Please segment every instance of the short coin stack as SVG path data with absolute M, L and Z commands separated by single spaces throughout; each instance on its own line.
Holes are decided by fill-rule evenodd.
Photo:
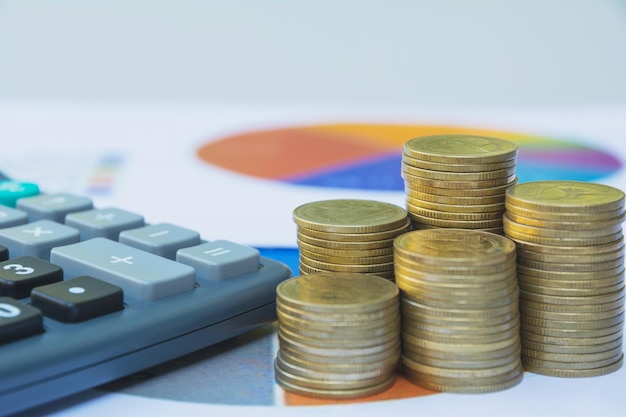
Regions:
M 344 272 L 372 274 L 393 280 L 393 241 L 397 236 L 410 230 L 410 220 L 405 209 L 389 203 L 369 200 L 349 199 L 338 199 L 313 202 L 298 206 L 293 212 L 293 219 L 298 227 L 297 233 L 300 265 L 300 274 L 307 274 L 325 272 Z
M 415 384 L 438 391 L 462 393 L 482 393 L 502 390 L 518 384 L 523 377 L 520 353 L 518 298 L 519 294 L 516 277 L 516 256 L 514 243 L 505 237 L 488 232 L 458 229 L 432 229 L 413 231 L 398 237 L 395 242 L 396 282 L 401 291 L 402 341 L 402 361 L 404 375 Z
M 517 144 L 501 139 L 481 136 L 461 135 L 436 135 L 414 138 L 404 144 L 402 164 L 402 176 L 405 180 L 406 206 L 413 223 L 413 229 L 450 228 L 476 229 L 502 234 L 502 215 L 504 211 L 504 193 L 506 188 L 517 182 L 516 171 Z
M 357 398 L 378 393 L 387 389 L 395 382 L 395 373 L 400 356 L 400 337 L 399 290 L 394 283 L 383 278 L 365 274 L 339 273 L 323 273 L 306 275 L 284 281 L 277 288 L 277 309 L 279 348 L 275 362 L 275 378 L 278 384 L 286 390 L 302 395 L 320 398 L 339 399 Z
M 604 375 L 615 371 L 623 365 L 622 343 L 624 316 L 624 241 L 622 231 L 624 216 L 624 192 L 606 185 L 572 181 L 538 181 L 518 184 L 507 190 L 504 232 L 517 244 L 522 346 L 522 359 L 525 369 L 540 374 L 562 377 L 582 377 Z

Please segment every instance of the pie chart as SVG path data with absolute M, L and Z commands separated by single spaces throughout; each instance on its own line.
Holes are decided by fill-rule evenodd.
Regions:
M 450 126 L 367 124 L 328 124 L 253 131 L 222 137 L 205 144 L 197 150 L 198 157 L 205 162 L 237 174 L 303 186 L 385 191 L 404 191 L 404 182 L 400 175 L 402 149 L 405 142 L 414 137 L 439 134 L 467 134 L 497 137 L 509 140 L 517 144 L 519 148 L 516 170 L 520 182 L 540 180 L 566 180 L 597 181 L 622 169 L 622 162 L 605 150 L 597 149 L 573 138 L 557 138 L 529 135 L 521 133 Z

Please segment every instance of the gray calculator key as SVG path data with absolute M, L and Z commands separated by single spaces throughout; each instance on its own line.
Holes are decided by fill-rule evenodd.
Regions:
M 191 266 L 196 269 L 196 273 L 199 279 L 214 280 L 223 280 L 254 271 L 258 270 L 260 262 L 260 254 L 257 249 L 242 245 L 226 240 L 216 240 L 193 247 L 181 249 L 177 252 L 177 261 Z
M 10 258 L 21 256 L 30 256 L 46 260 L 50 260 L 50 253 L 51 249 L 57 246 L 75 243 L 79 241 L 79 233 L 76 229 L 48 220 L 41 220 L 4 229 L 0 229 L 0 244 L 8 248 Z
M 28 216 L 29 221 L 34 221 L 43 219 L 52 220 L 60 223 L 64 222 L 66 214 L 74 212 L 88 210 L 94 207 L 90 198 L 66 193 L 58 193 L 56 194 L 43 194 L 32 197 L 23 198 L 18 200 L 15 207 L 26 212 Z
M 173 260 L 176 258 L 176 252 L 180 249 L 192 246 L 199 245 L 201 242 L 200 234 L 195 231 L 177 226 L 167 223 L 160 223 L 122 232 L 119 236 L 119 242 Z
M 122 288 L 126 296 L 141 300 L 150 301 L 191 290 L 195 287 L 195 272 L 194 268 L 149 253 L 105 238 L 96 238 L 74 244 L 55 248 L 51 251 L 50 261 L 62 267 L 66 277 L 89 275 L 118 286 Z
M 65 218 L 65 224 L 79 230 L 81 240 L 86 240 L 97 237 L 104 237 L 113 240 L 118 240 L 119 235 L 122 231 L 141 227 L 145 225 L 143 216 L 123 210 L 115 208 L 105 208 L 103 209 L 95 209 L 67 214 Z
M 0 228 L 5 228 L 27 223 L 28 219 L 27 215 L 25 212 L 8 207 L 4 206 L 0 206 Z

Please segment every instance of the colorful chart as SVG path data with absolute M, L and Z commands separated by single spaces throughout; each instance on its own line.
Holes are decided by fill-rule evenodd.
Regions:
M 510 132 L 450 126 L 358 124 L 332 124 L 257 131 L 228 136 L 206 144 L 198 150 L 198 155 L 203 161 L 240 174 L 277 181 L 307 186 L 375 190 L 404 191 L 404 183 L 400 175 L 402 146 L 409 138 L 437 134 L 469 134 L 498 137 L 514 141 L 519 147 L 516 169 L 520 182 L 555 179 L 590 181 L 598 180 L 616 172 L 622 167 L 622 162 L 609 153 L 583 144 L 576 139 L 540 137 Z

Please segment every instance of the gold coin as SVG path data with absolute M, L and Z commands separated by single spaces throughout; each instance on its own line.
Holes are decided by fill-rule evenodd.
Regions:
M 621 336 L 611 341 L 598 344 L 584 345 L 580 345 L 576 343 L 568 344 L 557 344 L 536 342 L 522 339 L 522 347 L 547 353 L 570 354 L 583 355 L 600 353 L 608 350 L 617 348 L 621 349 L 623 345 L 623 337 Z
M 609 235 L 614 235 L 617 233 L 621 233 L 622 230 L 620 225 L 610 228 L 587 230 L 575 230 L 561 229 L 543 228 L 525 225 L 511 221 L 506 213 L 502 216 L 503 222 L 503 226 L 506 233 L 513 231 L 522 234 L 542 237 L 546 238 L 571 239 L 573 238 L 582 240 L 587 239 L 592 239 L 602 237 Z
M 504 341 L 511 340 L 519 334 L 520 326 L 516 325 L 507 330 L 496 333 L 488 334 L 477 334 L 473 335 L 465 334 L 445 334 L 414 330 L 406 326 L 402 326 L 401 337 L 403 345 L 419 345 L 419 341 L 429 341 L 447 344 L 463 345 L 467 344 L 496 343 Z
M 407 191 L 409 190 L 444 196 L 463 197 L 474 197 L 497 196 L 503 195 L 508 187 L 517 183 L 518 179 L 516 177 L 508 183 L 502 185 L 489 187 L 471 187 L 466 189 L 458 188 L 438 187 L 428 186 L 405 180 L 404 184 Z
M 514 256 L 503 262 L 484 265 L 478 263 L 474 265 L 470 263 L 465 264 L 429 263 L 422 262 L 416 258 L 410 258 L 400 251 L 394 251 L 394 257 L 395 267 L 401 266 L 408 276 L 426 274 L 431 275 L 434 277 L 438 275 L 447 276 L 451 280 L 462 275 L 470 277 L 477 275 L 483 275 L 486 283 L 490 278 L 497 279 L 493 274 L 506 274 L 507 277 L 515 273 L 516 261 Z M 453 229 L 425 229 L 428 230 L 455 230 Z M 471 232 L 476 230 L 462 229 Z M 477 231 L 475 232 L 488 233 L 483 231 Z
M 478 321 L 510 314 L 512 311 L 516 311 L 518 307 L 516 303 L 510 304 L 495 308 L 471 309 L 438 308 L 427 306 L 422 304 L 415 298 L 403 293 L 401 297 L 401 305 L 410 307 L 410 308 L 420 312 L 421 315 L 428 315 L 436 317 L 452 319 L 459 318 L 465 318 Z
M 503 377 L 495 378 L 486 378 L 482 379 L 472 378 L 470 382 L 464 379 L 459 381 L 448 378 L 441 378 L 430 375 L 417 372 L 410 369 L 405 369 L 404 374 L 408 380 L 419 386 L 429 389 L 441 392 L 445 392 L 467 394 L 491 393 L 506 390 L 519 384 L 523 378 L 523 369 L 521 365 L 517 368 Z
M 305 351 L 291 348 L 289 345 L 279 346 L 279 350 L 290 357 L 296 357 L 302 362 L 312 362 L 321 366 L 332 365 L 330 366 L 347 365 L 354 365 L 355 367 L 368 366 L 374 364 L 381 364 L 393 358 L 398 359 L 400 354 L 401 344 L 399 343 L 394 345 L 390 348 L 384 351 L 380 351 L 370 354 L 361 354 L 357 351 L 354 355 L 332 355 L 318 355 Z
M 461 352 L 440 351 L 407 344 L 403 346 L 402 353 L 410 358 L 425 358 L 443 360 L 452 362 L 457 361 L 474 361 L 478 362 L 491 360 L 505 357 L 507 358 L 513 355 L 519 356 L 521 347 L 519 340 L 512 342 L 509 346 L 496 350 L 477 352 L 469 350 Z M 418 359 L 412 359 L 418 361 Z
M 431 171 L 448 172 L 464 173 L 479 172 L 496 171 L 515 167 L 516 163 L 516 159 L 510 159 L 502 162 L 492 163 L 479 163 L 455 164 L 436 162 L 427 161 L 417 158 L 412 157 L 402 152 L 402 163 L 414 167 Z
M 439 341 L 434 341 L 422 338 L 414 338 L 409 341 L 411 342 L 403 345 L 403 347 L 417 347 L 433 351 L 444 353 L 450 353 L 454 354 L 472 352 L 479 354 L 487 352 L 493 352 L 508 348 L 513 345 L 517 345 L 521 343 L 519 334 L 515 334 L 514 336 L 497 342 L 489 341 L 481 341 L 477 343 L 469 342 L 455 342 L 451 343 L 448 341 L 443 342 Z
M 593 254 L 581 254 L 577 255 L 548 253 L 528 250 L 518 246 L 517 251 L 518 259 L 523 259 L 527 261 L 532 261 L 550 263 L 585 264 L 602 263 L 617 259 L 624 256 L 624 247 L 623 244 L 621 248 L 611 252 L 605 252 Z
M 475 221 L 452 220 L 438 219 L 420 215 L 420 214 L 409 212 L 409 216 L 413 222 L 434 226 L 441 228 L 470 229 L 502 228 L 502 221 L 500 218 L 495 220 Z
M 623 191 L 607 185 L 577 181 L 537 181 L 518 184 L 509 188 L 506 193 L 506 202 L 511 205 L 537 211 L 576 213 L 592 213 L 616 210 L 624 207 L 625 196 Z
M 297 237 L 298 242 L 302 242 L 317 247 L 322 247 L 330 249 L 350 250 L 359 251 L 379 249 L 387 249 L 393 246 L 393 241 L 397 235 L 394 235 L 394 237 L 383 240 L 369 241 L 352 241 L 326 240 L 317 238 L 298 232 Z
M 321 365 L 323 364 L 307 361 L 303 361 L 280 350 L 278 350 L 276 359 L 279 363 L 279 367 L 291 374 L 303 377 L 309 377 L 313 379 L 326 379 L 331 378 L 337 380 L 360 380 L 377 377 L 394 373 L 399 357 L 393 357 L 385 362 L 381 363 L 361 365 L 356 366 L 353 364 L 339 364 Z
M 426 266 L 413 262 L 405 262 L 398 258 L 394 266 L 396 274 L 407 280 L 414 280 L 422 282 L 444 283 L 448 283 L 452 284 L 461 283 L 476 285 L 477 284 L 485 285 L 493 283 L 497 283 L 516 279 L 516 267 L 515 262 L 507 262 L 501 269 L 496 272 L 482 273 L 483 269 L 477 268 L 459 267 L 452 269 L 440 270 L 437 266 L 427 265 Z
M 367 200 L 347 199 L 318 201 L 305 204 L 298 207 L 293 211 L 293 220 L 298 226 L 321 231 L 344 233 L 369 233 L 385 231 L 399 228 L 406 224 L 407 214 L 403 208 L 384 202 Z
M 469 181 L 481 181 L 496 180 L 509 177 L 515 174 L 515 166 L 509 167 L 494 171 L 454 172 L 438 171 L 420 168 L 407 164 L 402 164 L 401 171 L 413 176 L 431 180 L 456 181 L 460 181 L 464 182 Z
M 500 227 L 486 228 L 482 228 L 478 227 L 478 228 L 473 227 L 469 230 L 474 230 L 496 234 L 503 236 L 504 232 L 500 223 Z M 430 225 L 418 222 L 414 222 L 412 225 L 413 230 L 418 230 L 435 229 L 446 228 L 441 226 Z
M 603 303 L 592 303 L 580 305 L 580 304 L 573 305 L 563 304 L 554 304 L 549 302 L 526 300 L 522 298 L 519 300 L 520 308 L 530 308 L 543 311 L 557 313 L 570 313 L 574 312 L 578 313 L 592 313 L 608 311 L 618 308 L 623 308 L 624 304 L 624 297 L 623 295 L 615 300 Z
M 480 335 L 485 336 L 503 332 L 516 327 L 520 322 L 520 318 L 516 316 L 503 323 L 496 324 L 476 323 L 450 324 L 443 326 L 439 324 L 429 324 L 422 320 L 413 320 L 409 322 L 405 319 L 403 329 L 409 329 L 411 334 L 420 335 L 424 332 L 435 334 L 462 336 L 465 335 L 473 336 Z
M 623 219 L 626 212 L 625 208 L 619 208 L 614 210 L 588 213 L 551 212 L 541 211 L 519 207 L 509 203 L 507 205 L 505 197 L 506 212 L 515 214 L 519 216 L 528 217 L 547 221 L 570 222 L 585 222 L 602 221 Z
M 623 216 L 618 217 L 605 220 L 598 220 L 594 221 L 586 220 L 575 221 L 573 218 L 572 221 L 566 221 L 544 220 L 537 217 L 529 218 L 530 217 L 521 216 L 513 212 L 508 211 L 507 216 L 511 221 L 518 224 L 542 228 L 556 229 L 560 230 L 564 229 L 568 230 L 572 229 L 581 230 L 594 230 L 598 229 L 605 230 L 611 230 L 615 232 L 619 231 L 623 222 Z
M 519 256 L 517 261 L 519 266 L 537 269 L 540 270 L 562 272 L 589 272 L 604 271 L 625 266 L 624 265 L 624 258 L 623 255 L 620 257 L 602 262 L 588 263 L 569 263 L 547 262 L 543 262 L 530 260 Z
M 522 354 L 522 361 L 525 366 L 534 366 L 544 368 L 555 369 L 567 371 L 578 370 L 587 370 L 601 368 L 608 366 L 617 362 L 624 354 L 620 351 L 612 357 L 606 358 L 601 360 L 580 362 L 553 361 L 529 357 Z
M 517 145 L 509 141 L 502 139 L 482 136 L 466 135 L 457 135 L 436 135 L 419 137 L 408 140 L 404 145 L 403 153 L 412 158 L 433 162 L 457 164 L 484 164 L 499 163 L 515 159 L 517 155 Z
M 398 314 L 399 308 L 397 299 L 391 299 L 387 302 L 354 304 L 352 308 L 344 306 L 343 308 L 332 305 L 327 306 L 310 303 L 303 303 L 299 304 L 290 300 L 280 299 L 276 298 L 277 310 L 286 315 L 292 318 L 304 320 L 310 320 L 321 324 L 328 323 L 336 325 L 342 322 L 357 323 L 364 325 L 371 323 L 371 320 L 380 320 L 386 318 L 390 320 Z M 332 298 L 327 301 L 332 302 Z M 373 278 L 382 279 L 377 277 L 371 277 Z
M 342 264 L 318 261 L 305 256 L 301 254 L 300 257 L 300 262 L 317 269 L 329 271 L 356 273 L 373 273 L 393 270 L 393 262 L 377 264 L 365 265 Z
M 557 271 L 553 271 L 545 270 L 522 266 L 518 266 L 517 270 L 518 276 L 530 277 L 534 277 L 543 279 L 561 281 L 559 280 L 582 281 L 593 281 L 598 279 L 602 279 L 625 273 L 624 272 L 624 267 L 620 266 L 603 270 L 587 272 Z
M 372 346 L 348 347 L 343 348 L 335 346 L 321 347 L 314 346 L 291 339 L 285 335 L 279 333 L 278 337 L 280 349 L 284 349 L 290 352 L 296 352 L 303 355 L 310 355 L 322 357 L 332 357 L 337 358 L 344 357 L 365 357 L 372 355 L 381 354 L 395 348 L 400 344 L 399 340 L 394 339 L 381 344 L 377 344 Z
M 510 372 L 518 368 L 520 364 L 519 357 L 512 357 L 511 360 L 503 365 L 488 368 L 468 369 L 443 368 L 439 367 L 426 365 L 418 362 L 413 361 L 403 355 L 401 360 L 403 367 L 410 369 L 417 372 L 438 377 L 449 378 L 460 378 L 464 379 L 483 378 L 490 378 L 508 374 Z
M 352 326 L 335 326 L 322 323 L 312 326 L 308 325 L 313 319 L 308 321 L 292 320 L 281 320 L 278 327 L 289 334 L 296 334 L 303 337 L 314 338 L 318 340 L 328 340 L 331 342 L 339 338 L 349 341 L 361 341 L 365 339 L 372 338 L 388 337 L 390 332 L 399 331 L 400 327 L 400 317 L 397 315 L 395 320 L 389 321 L 386 319 L 381 319 L 377 326 L 361 327 L 356 323 Z
M 465 213 L 472 213 L 476 214 L 481 213 L 492 213 L 497 212 L 500 216 L 505 212 L 505 207 L 503 203 L 475 205 L 466 205 L 442 203 L 431 202 L 426 200 L 420 200 L 409 196 L 406 200 L 407 206 L 412 206 L 419 209 L 432 210 L 436 212 Z
M 484 212 L 480 213 L 468 212 L 453 212 L 428 209 L 414 205 L 407 201 L 406 205 L 409 213 L 415 214 L 429 218 L 436 219 L 462 221 L 475 221 L 496 220 L 500 221 L 502 218 L 503 212 Z
M 329 388 L 325 389 L 319 389 L 293 383 L 293 382 L 284 380 L 279 370 L 275 374 L 275 378 L 278 385 L 285 390 L 296 394 L 313 398 L 328 399 L 353 399 L 377 394 L 385 391 L 391 387 L 395 382 L 395 373 L 388 380 L 376 385 L 353 389 L 343 389 L 339 388 L 333 389 Z
M 337 272 L 332 269 L 323 269 L 311 267 L 301 262 L 300 261 L 299 268 L 300 275 L 316 274 L 321 273 L 332 273 Z M 384 278 L 390 280 L 394 280 L 394 274 L 393 270 L 382 270 L 384 271 L 372 272 L 360 272 L 364 274 L 375 276 Z
M 396 236 L 410 230 L 410 221 L 407 216 L 402 224 L 398 227 L 383 231 L 363 233 L 340 233 L 332 231 L 322 231 L 299 226 L 297 231 L 299 235 L 304 235 L 325 241 L 356 242 L 375 242 L 384 241 L 395 238 Z
M 325 375 L 321 378 L 314 378 L 310 375 L 305 376 L 301 376 L 290 372 L 287 366 L 281 360 L 280 356 L 275 359 L 275 368 L 280 374 L 283 381 L 298 385 L 319 389 L 356 389 L 368 387 L 387 381 L 390 375 L 389 373 L 383 373 L 374 377 L 347 379 L 341 375 Z
M 611 293 L 624 288 L 624 282 L 622 282 L 604 287 L 592 288 L 576 288 L 552 287 L 530 284 L 520 280 L 519 285 L 520 290 L 549 296 L 580 297 L 598 296 Z
M 571 236 L 577 233 L 573 232 L 566 234 L 570 237 L 563 236 L 551 236 L 549 237 L 533 234 L 524 233 L 516 229 L 511 227 L 511 223 L 506 223 L 502 221 L 503 227 L 506 236 L 516 242 L 529 243 L 552 246 L 585 246 L 583 247 L 606 244 L 615 241 L 622 237 L 622 231 L 604 236 L 600 236 L 584 238 L 579 236 L 573 237 Z
M 601 245 L 587 246 L 582 247 L 578 246 L 548 246 L 520 241 L 516 241 L 516 247 L 524 252 L 530 252 L 546 254 L 546 256 L 552 255 L 575 256 L 582 256 L 587 255 L 591 256 L 604 254 L 608 252 L 613 252 L 624 248 L 624 241 L 623 236 L 620 235 L 615 241 L 609 242 Z
M 573 337 L 553 336 L 536 334 L 534 333 L 521 330 L 520 334 L 524 343 L 530 341 L 545 344 L 567 346 L 594 346 L 600 344 L 612 342 L 623 337 L 623 331 L 619 330 L 614 333 L 601 336 L 589 337 L 583 337 L 574 335 Z
M 592 296 L 556 296 L 539 294 L 526 291 L 520 289 L 520 301 L 532 301 L 541 303 L 550 304 L 577 306 L 599 305 L 620 300 L 624 297 L 624 289 L 623 286 L 620 290 L 610 293 Z
M 459 190 L 472 189 L 486 189 L 496 187 L 504 186 L 516 180 L 516 175 L 512 174 L 506 177 L 495 179 L 476 181 L 478 180 L 469 180 L 465 181 L 461 180 L 441 180 L 428 178 L 424 178 L 401 171 L 401 176 L 405 181 L 415 185 L 423 187 L 440 188 Z
M 504 263 L 515 258 L 515 244 L 510 240 L 504 237 L 484 232 L 465 230 L 441 229 L 410 231 L 394 239 L 394 252 L 405 258 L 428 264 L 435 264 L 481 266 Z
M 467 369 L 495 368 L 500 367 L 515 361 L 519 363 L 521 352 L 521 347 L 517 346 L 515 350 L 508 355 L 487 359 L 479 359 L 476 357 L 469 357 L 462 360 L 454 360 L 448 357 L 443 359 L 433 358 L 424 355 L 416 354 L 411 351 L 403 351 L 402 354 L 407 360 L 424 365 L 442 369 L 450 368 L 462 370 Z
M 357 258 L 382 256 L 387 255 L 393 255 L 393 242 L 386 247 L 381 248 L 363 249 L 356 249 L 330 248 L 311 244 L 301 240 L 297 240 L 298 249 L 303 250 L 309 253 L 315 253 L 319 255 L 335 256 L 352 257 Z
M 596 338 L 613 334 L 619 331 L 623 328 L 623 322 L 622 322 L 613 326 L 597 329 L 590 329 L 586 330 L 576 329 L 564 329 L 548 328 L 529 325 L 521 322 L 521 332 L 537 334 L 539 335 L 566 338 Z
M 297 330 L 293 331 L 284 326 L 279 326 L 278 333 L 284 340 L 305 345 L 314 348 L 318 348 L 359 349 L 383 345 L 392 341 L 399 340 L 400 334 L 400 327 L 398 326 L 391 328 L 384 334 L 377 336 L 373 336 L 357 339 L 342 338 L 339 333 L 333 338 L 320 338 L 316 336 L 304 335 Z
M 529 318 L 543 319 L 558 322 L 567 322 L 586 321 L 602 319 L 606 319 L 617 316 L 625 311 L 623 306 L 609 310 L 598 312 L 583 312 L 573 311 L 565 313 L 563 312 L 548 312 L 531 308 L 523 305 L 520 309 L 520 313 Z
M 536 286 L 557 288 L 562 289 L 600 289 L 624 283 L 624 273 L 604 278 L 592 280 L 577 280 L 571 281 L 565 280 L 543 279 L 530 276 L 526 276 L 522 274 L 518 274 L 518 279 L 520 283 Z
M 405 191 L 407 198 L 417 201 L 435 203 L 462 207 L 467 206 L 473 206 L 496 205 L 504 204 L 505 200 L 504 193 L 489 196 L 467 197 L 459 197 L 448 195 L 440 195 L 417 191 L 410 189 L 406 189 Z
M 391 353 L 388 357 L 368 363 L 343 363 L 341 362 L 335 363 L 324 361 L 311 361 L 306 358 L 298 357 L 279 349 L 277 355 L 282 357 L 283 362 L 295 368 L 297 367 L 316 372 L 325 372 L 335 374 L 353 373 L 356 372 L 362 373 L 373 372 L 382 370 L 386 371 L 395 370 L 398 364 L 400 357 L 400 351 L 399 349 Z M 298 372 L 292 371 L 296 374 Z
M 610 360 L 610 363 L 614 362 L 616 356 L 622 353 L 622 346 L 618 346 L 601 352 L 580 354 L 568 353 L 561 353 L 545 352 L 541 350 L 536 350 L 525 347 L 522 348 L 521 356 L 525 358 L 530 358 L 538 360 L 560 362 L 585 363 L 585 365 L 599 361 Z M 587 369 L 589 366 L 585 366 Z
M 578 370 L 572 369 L 563 369 L 551 368 L 548 363 L 539 361 L 534 363 L 524 363 L 524 367 L 527 371 L 542 375 L 566 378 L 574 378 L 593 377 L 605 375 L 615 372 L 622 368 L 624 358 L 623 354 L 618 360 L 608 365 L 596 368 Z
M 539 327 L 546 329 L 552 328 L 562 330 L 589 330 L 602 329 L 619 325 L 624 322 L 624 311 L 619 314 L 608 318 L 585 321 L 567 321 L 543 319 L 522 315 L 519 322 L 526 326 Z
M 393 254 L 376 256 L 351 256 L 345 255 L 340 252 L 335 255 L 331 255 L 307 250 L 301 247 L 299 250 L 299 254 L 309 259 L 332 264 L 347 265 L 361 265 L 384 264 L 393 263 Z

